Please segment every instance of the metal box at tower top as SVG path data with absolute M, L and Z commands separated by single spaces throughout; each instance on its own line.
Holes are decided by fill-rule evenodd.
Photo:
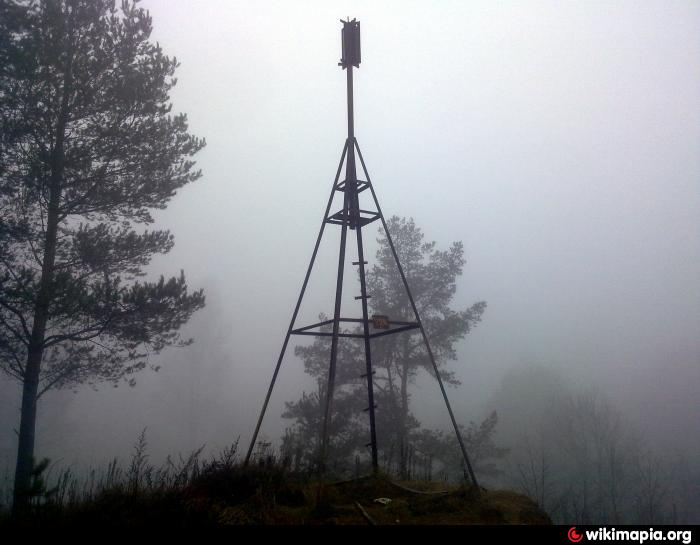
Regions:
M 344 68 L 353 65 L 358 68 L 361 61 L 360 36 L 360 22 L 354 19 L 351 21 L 342 21 L 343 27 L 341 31 L 342 51 L 342 57 L 339 64 Z

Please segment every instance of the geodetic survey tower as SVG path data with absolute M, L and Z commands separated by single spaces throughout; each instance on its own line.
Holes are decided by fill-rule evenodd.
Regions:
M 367 384 L 368 408 L 371 455 L 373 471 L 378 471 L 377 443 L 372 360 L 372 339 L 383 336 L 419 329 L 453 425 L 470 479 L 474 485 L 478 484 L 448 398 L 417 308 L 390 234 L 354 133 L 353 80 L 353 67 L 358 68 L 361 61 L 360 40 L 360 21 L 342 21 L 342 57 L 339 64 L 346 71 L 347 91 L 348 132 L 328 202 L 304 280 L 245 460 L 249 462 L 291 335 L 323 336 L 331 337 L 327 394 L 321 436 L 320 464 L 323 469 L 326 460 L 337 360 L 339 338 L 358 339 L 358 350 L 364 350 L 366 367 L 365 377 Z M 364 256 L 362 229 L 377 220 L 381 221 L 386 237 L 413 311 L 415 321 L 395 321 L 386 316 L 368 316 L 366 281 L 366 264 Z M 296 320 L 325 229 L 327 225 L 340 226 L 340 243 L 333 319 L 296 328 Z M 358 267 L 360 294 L 354 298 L 361 301 L 362 317 L 341 317 L 341 310 L 348 231 L 355 231 L 358 261 L 351 264 Z M 337 192 L 342 193 L 342 209 L 331 212 L 331 207 Z M 361 194 L 366 197 L 368 191 L 371 196 L 371 211 L 360 207 Z M 356 324 L 361 326 L 358 332 L 341 331 L 341 324 Z M 356 154 L 361 163 L 364 179 L 357 179 Z M 332 326 L 332 332 L 323 331 L 324 326 Z M 339 178 L 345 163 L 345 178 Z

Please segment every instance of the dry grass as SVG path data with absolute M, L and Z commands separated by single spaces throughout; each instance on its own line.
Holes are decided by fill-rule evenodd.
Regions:
M 438 525 L 451 524 L 552 524 L 549 518 L 531 499 L 511 491 L 489 491 L 466 486 L 450 486 L 443 482 L 405 481 L 397 482 L 383 474 L 333 483 L 321 483 L 308 474 L 294 474 L 272 456 L 261 457 L 246 467 L 237 459 L 236 444 L 211 460 L 200 460 L 201 450 L 176 462 L 169 460 L 164 467 L 156 468 L 149 464 L 143 435 L 137 444 L 129 467 L 122 470 L 114 461 L 104 471 L 92 472 L 81 481 L 66 471 L 33 502 L 32 509 L 22 518 L 0 517 L 0 526 L 63 528 L 135 528 L 149 526 L 184 528 L 230 525 L 316 525 L 341 524 L 364 525 L 373 523 L 382 525 L 405 524 Z M 386 498 L 383 503 L 374 500 Z

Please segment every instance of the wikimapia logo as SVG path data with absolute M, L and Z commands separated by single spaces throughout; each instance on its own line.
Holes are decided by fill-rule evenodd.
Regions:
M 642 544 L 648 541 L 680 541 L 685 545 L 692 542 L 692 530 L 654 530 L 652 527 L 647 530 L 620 530 L 613 528 L 607 528 L 601 527 L 596 530 L 589 530 L 579 533 L 575 526 L 568 529 L 567 536 L 570 542 L 577 543 L 581 542 L 584 537 L 584 533 L 587 541 L 632 541 Z
M 576 532 L 576 528 L 572 526 L 569 530 L 567 535 L 569 540 L 574 543 L 578 543 L 579 542 L 583 539 L 583 535 Z

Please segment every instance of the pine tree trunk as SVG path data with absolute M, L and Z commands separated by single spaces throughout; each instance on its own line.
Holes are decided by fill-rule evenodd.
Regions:
M 405 337 L 403 351 L 401 381 L 401 400 L 399 428 L 400 440 L 400 474 L 402 479 L 408 479 L 407 451 L 408 449 L 407 432 L 408 398 L 408 343 Z
M 31 482 L 31 477 L 34 461 L 35 426 L 36 420 L 37 399 L 40 365 L 42 354 L 35 352 L 29 355 L 23 383 L 23 390 L 16 470 L 14 482 L 13 505 L 13 513 L 17 514 L 25 509 L 30 499 L 28 493 Z
M 17 460 L 14 485 L 13 512 L 21 511 L 27 505 L 29 498 L 27 494 L 30 484 L 34 455 L 35 429 L 39 380 L 44 347 L 43 345 L 48 318 L 55 257 L 58 212 L 57 197 L 55 210 L 49 212 L 47 223 L 46 244 L 39 290 L 34 312 L 34 320 L 23 383 L 23 389 Z M 49 208 L 54 201 L 53 189 Z
M 47 223 L 46 242 L 39 292 L 35 306 L 34 319 L 24 378 L 16 471 L 14 485 L 13 509 L 15 513 L 24 509 L 30 499 L 27 494 L 30 485 L 34 456 L 35 432 L 39 379 L 44 348 L 43 344 L 49 313 L 56 248 L 56 240 L 58 220 L 58 192 L 52 187 Z
M 37 409 L 37 399 L 46 328 L 49 316 L 49 309 L 52 296 L 55 259 L 59 218 L 59 209 L 65 157 L 64 149 L 65 129 L 67 123 L 68 99 L 69 92 L 66 84 L 70 74 L 66 74 L 62 104 L 57 125 L 55 144 L 51 158 L 51 175 L 49 181 L 49 199 L 42 270 L 39 286 L 39 290 L 34 309 L 34 317 L 24 377 L 17 459 L 13 495 L 13 513 L 17 514 L 25 509 L 30 501 L 29 492 L 34 461 L 35 433 Z

